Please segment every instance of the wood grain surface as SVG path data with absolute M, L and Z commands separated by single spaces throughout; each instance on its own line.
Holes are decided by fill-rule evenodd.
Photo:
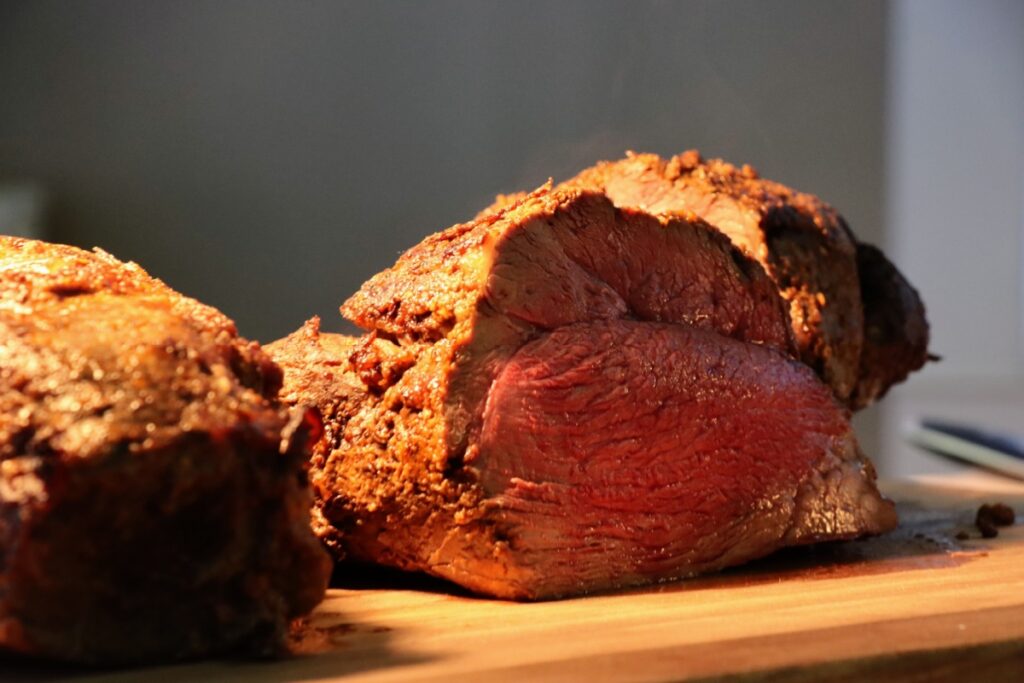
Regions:
M 1003 501 L 1024 513 L 1024 488 L 1006 489 L 998 493 L 966 492 L 932 486 L 889 484 L 885 491 L 900 503 L 901 529 L 882 538 L 788 550 L 762 561 L 713 576 L 624 593 L 534 604 L 500 602 L 463 595 L 448 585 L 379 572 L 343 575 L 307 624 L 296 633 L 296 657 L 276 662 L 216 662 L 126 671 L 78 672 L 39 664 L 0 662 L 0 679 L 34 681 L 63 679 L 125 683 L 137 681 L 447 681 L 460 676 L 467 681 L 668 681 L 702 679 L 749 681 L 1001 681 L 1024 681 L 1024 524 L 1004 529 L 996 539 L 982 539 L 971 523 L 979 502 Z M 971 534 L 965 541 L 955 537 L 961 530 Z

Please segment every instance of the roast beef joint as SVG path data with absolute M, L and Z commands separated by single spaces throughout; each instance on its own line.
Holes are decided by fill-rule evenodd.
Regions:
M 429 237 L 369 281 L 341 307 L 343 314 L 367 332 L 359 338 L 321 332 L 317 319 L 267 349 L 285 371 L 284 402 L 318 406 L 326 427 L 311 460 L 315 531 L 339 557 L 427 572 L 486 595 L 518 599 L 544 599 L 673 579 L 735 565 L 788 546 L 881 533 L 896 526 L 894 507 L 876 489 L 874 471 L 850 428 L 850 409 L 867 403 L 924 361 L 928 331 L 917 295 L 879 253 L 887 268 L 868 303 L 858 279 L 859 246 L 837 213 L 808 197 L 770 186 L 751 200 L 752 171 L 739 184 L 720 183 L 713 193 L 765 237 L 756 245 L 709 221 L 725 212 L 677 204 L 679 170 L 645 155 L 637 182 L 609 187 L 610 170 L 505 199 L 473 220 Z M 872 344 L 905 349 L 890 369 L 861 366 Z M 888 337 L 866 338 L 870 305 L 886 307 Z M 690 171 L 697 172 L 704 160 L 689 157 Z

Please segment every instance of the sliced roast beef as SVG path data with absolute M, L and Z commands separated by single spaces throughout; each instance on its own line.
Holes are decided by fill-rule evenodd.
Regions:
M 328 428 L 312 462 L 320 534 L 346 556 L 434 574 L 485 594 L 511 598 L 547 598 L 680 577 L 749 560 L 787 545 L 877 533 L 895 525 L 894 509 L 876 491 L 872 467 L 858 450 L 845 410 L 808 367 L 799 362 L 786 305 L 763 268 L 699 218 L 615 208 L 605 195 L 586 190 L 544 188 L 476 220 L 429 237 L 363 286 L 341 309 L 369 333 L 359 339 L 323 334 L 314 322 L 268 349 L 285 370 L 285 401 L 319 404 Z
M 815 197 L 763 179 L 749 166 L 738 167 L 720 160 L 705 160 L 693 150 L 666 160 L 651 154 L 632 154 L 620 161 L 600 163 L 566 182 L 565 186 L 589 188 L 605 192 L 617 206 L 637 207 L 654 213 L 692 212 L 708 221 L 764 266 L 787 302 L 802 360 L 813 368 L 832 388 L 838 398 L 854 408 L 864 407 L 922 365 L 927 357 L 928 328 L 918 294 L 876 248 L 857 243 L 841 215 Z M 499 205 L 512 199 L 499 197 Z

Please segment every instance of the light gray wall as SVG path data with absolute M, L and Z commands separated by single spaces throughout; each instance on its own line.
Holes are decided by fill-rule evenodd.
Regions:
M 900 1 L 893 6 L 889 177 L 892 189 L 890 206 L 891 244 L 895 256 L 924 295 L 932 315 L 933 347 L 945 359 L 930 370 L 935 378 L 1024 376 L 1021 259 L 1024 230 L 1024 3 L 1017 0 L 978 0 L 968 3 L 952 0 Z
M 877 241 L 881 234 L 884 7 L 878 2 L 613 2 L 605 0 L 546 2 L 96 2 L 8 1 L 0 4 L 0 179 L 42 181 L 52 197 L 49 238 L 85 246 L 97 245 L 141 264 L 173 286 L 224 309 L 247 335 L 266 340 L 285 334 L 315 312 L 337 327 L 337 305 L 364 280 L 425 235 L 471 216 L 498 192 L 529 188 L 630 148 L 671 153 L 691 147 L 759 167 L 764 174 L 820 194 L 838 206 L 861 234 Z
M 932 350 L 944 358 L 910 382 L 895 389 L 883 404 L 881 443 L 883 473 L 896 476 L 924 473 L 960 475 L 964 469 L 907 445 L 903 438 L 919 417 L 934 417 L 1024 434 L 1024 278 L 1021 273 L 1024 256 L 1024 4 L 1018 0 L 900 0 L 891 5 L 888 127 L 889 251 L 923 294 L 932 327 Z

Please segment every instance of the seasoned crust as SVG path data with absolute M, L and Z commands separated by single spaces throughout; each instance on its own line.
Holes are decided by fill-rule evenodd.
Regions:
M 289 619 L 309 611 L 323 595 L 330 565 L 308 527 L 309 497 L 305 469 L 309 440 L 317 438 L 320 424 L 315 413 L 299 410 L 293 417 L 275 401 L 282 372 L 257 345 L 239 338 L 232 322 L 215 310 L 176 293 L 133 264 L 125 264 L 104 253 L 7 237 L 0 238 L 0 645 L 23 652 L 74 661 L 120 663 L 178 659 L 231 650 L 269 652 L 281 647 Z
M 432 548 L 437 548 L 453 519 L 474 508 L 481 497 L 473 482 L 461 477 L 448 477 L 442 364 L 451 358 L 452 344 L 443 340 L 433 345 L 413 341 L 399 345 L 372 332 L 360 338 L 322 332 L 316 317 L 289 336 L 265 347 L 286 372 L 282 398 L 286 403 L 315 405 L 325 417 L 324 437 L 314 446 L 310 476 L 315 499 L 314 530 L 338 560 L 349 558 L 377 561 L 406 569 L 419 569 Z

